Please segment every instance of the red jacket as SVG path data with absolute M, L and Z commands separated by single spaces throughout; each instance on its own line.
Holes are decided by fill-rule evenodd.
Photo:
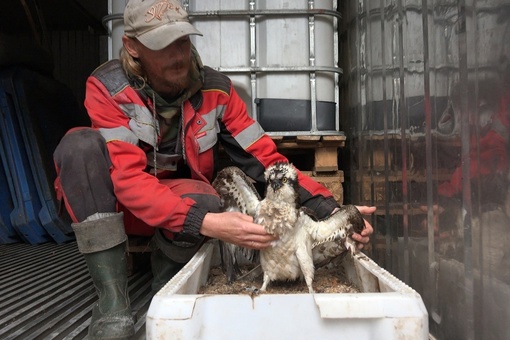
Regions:
M 111 173 L 115 194 L 119 202 L 145 223 L 175 232 L 199 230 L 206 212 L 197 206 L 194 200 L 177 196 L 166 186 L 159 183 L 158 178 L 146 171 L 148 162 L 145 150 L 141 145 L 157 147 L 159 143 L 159 129 L 151 98 L 146 98 L 130 86 L 118 60 L 113 60 L 104 64 L 94 71 L 87 81 L 86 88 L 85 106 L 91 119 L 93 128 L 98 129 L 105 138 L 112 164 Z M 182 106 L 182 141 L 185 161 L 190 169 L 192 178 L 210 183 L 215 173 L 214 154 L 214 148 L 218 141 L 236 164 L 251 177 L 262 182 L 265 168 L 277 161 L 286 161 L 285 157 L 278 152 L 274 143 L 264 132 L 258 123 L 248 116 L 244 103 L 234 89 L 229 78 L 205 66 L 204 87 Z M 318 212 L 319 216 L 326 216 L 338 205 L 328 190 L 308 177 L 299 174 L 301 203 Z M 185 226 L 184 222 L 188 214 L 194 214 L 193 222 L 195 226 Z

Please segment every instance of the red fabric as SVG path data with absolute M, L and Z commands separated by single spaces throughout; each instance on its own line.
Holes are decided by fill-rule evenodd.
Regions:
M 165 179 L 160 181 L 160 184 L 167 187 L 170 191 L 179 196 L 189 194 L 218 195 L 211 186 L 205 185 L 200 185 L 201 182 L 187 179 Z M 124 206 L 118 203 L 118 211 L 124 211 L 124 222 L 126 234 L 130 235 L 145 236 L 152 236 L 156 232 L 154 228 L 138 218 L 128 209 Z M 171 239 L 174 236 L 170 233 L 165 233 L 166 237 Z
M 109 141 L 107 145 L 112 164 L 111 173 L 115 194 L 120 205 L 126 211 L 149 226 L 156 226 L 174 232 L 180 232 L 189 209 L 196 202 L 189 198 L 183 198 L 170 187 L 161 183 L 159 179 L 144 171 L 147 164 L 146 155 L 140 147 L 121 141 Z M 186 161 L 192 172 L 192 178 L 211 183 L 214 167 L 213 152 L 212 148 L 199 153 L 198 140 L 201 136 L 201 117 L 213 110 L 224 110 L 222 118 L 227 128 L 234 137 L 255 123 L 247 114 L 245 105 L 232 86 L 230 93 L 214 90 L 203 91 L 203 103 L 196 113 L 189 101 L 184 104 L 185 150 Z M 146 105 L 132 88 L 127 86 L 112 96 L 98 79 L 90 76 L 87 81 L 85 105 L 92 122 L 92 128 L 114 128 L 123 126 L 129 129 L 129 119 L 119 105 L 135 103 L 142 106 Z M 276 152 L 276 145 L 267 135 L 252 144 L 247 151 L 266 167 L 277 161 L 285 161 L 286 157 Z M 328 190 L 310 178 L 300 175 L 299 179 L 304 187 L 313 195 L 333 196 Z

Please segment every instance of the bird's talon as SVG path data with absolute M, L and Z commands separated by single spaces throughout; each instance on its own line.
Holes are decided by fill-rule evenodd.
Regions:
M 252 295 L 259 295 L 260 291 L 258 288 L 251 286 L 253 287 L 247 287 L 246 286 L 245 291 L 250 293 Z

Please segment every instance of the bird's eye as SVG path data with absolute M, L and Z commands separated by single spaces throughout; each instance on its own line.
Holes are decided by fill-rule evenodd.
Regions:
M 287 183 L 287 178 L 285 177 L 283 177 L 282 180 L 283 183 Z

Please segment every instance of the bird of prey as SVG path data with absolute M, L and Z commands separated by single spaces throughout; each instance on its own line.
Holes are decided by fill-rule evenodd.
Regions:
M 266 181 L 265 197 L 261 199 L 251 181 L 241 170 L 235 167 L 228 167 L 219 172 L 213 184 L 222 201 L 224 211 L 239 211 L 254 217 L 254 222 L 262 225 L 269 234 L 278 235 L 279 239 L 270 247 L 263 249 L 258 252 L 222 242 L 222 262 L 231 283 L 240 273 L 238 260 L 243 258 L 249 262 L 256 261 L 258 255 L 263 274 L 263 283 L 260 290 L 264 292 L 271 281 L 292 280 L 304 278 L 310 293 L 313 293 L 314 264 L 324 265 L 346 250 L 356 251 L 355 243 L 350 237 L 354 232 L 359 233 L 364 227 L 364 220 L 356 207 L 350 205 L 342 206 L 324 220 L 315 220 L 308 210 L 300 205 L 298 190 L 298 173 L 292 164 L 287 162 L 277 162 L 266 169 L 264 176 Z

